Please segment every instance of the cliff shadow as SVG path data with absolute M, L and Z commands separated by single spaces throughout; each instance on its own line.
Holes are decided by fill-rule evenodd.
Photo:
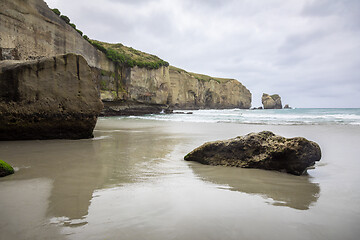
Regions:
M 226 189 L 255 195 L 259 195 L 266 199 L 270 198 L 273 200 L 268 203 L 277 206 L 285 206 L 300 210 L 307 210 L 316 203 L 320 195 L 320 188 L 319 184 L 310 182 L 311 176 L 295 176 L 288 174 L 278 172 L 255 169 L 247 169 L 231 167 L 213 166 L 204 165 L 197 163 L 191 163 L 190 165 L 194 173 L 201 179 L 212 183 L 229 187 L 230 188 L 224 187 Z

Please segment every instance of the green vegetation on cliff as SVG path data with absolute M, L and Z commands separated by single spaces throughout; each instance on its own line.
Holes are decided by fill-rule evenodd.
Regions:
M 121 43 L 113 44 L 93 40 L 89 40 L 90 43 L 105 54 L 109 59 L 120 64 L 123 64 L 129 67 L 133 67 L 137 66 L 141 68 L 156 69 L 160 68 L 162 66 L 169 66 L 169 63 L 165 61 L 154 55 L 139 51 L 130 47 L 125 46 Z
M 128 67 L 133 67 L 137 66 L 141 68 L 153 69 L 157 69 L 163 66 L 169 66 L 169 63 L 165 61 L 154 55 L 139 51 L 131 47 L 127 47 L 121 44 L 122 43 L 112 44 L 103 42 L 89 39 L 87 35 L 83 35 L 83 32 L 76 28 L 75 24 L 70 22 L 70 18 L 64 15 L 61 15 L 60 9 L 53 8 L 52 11 L 57 15 L 64 21 L 78 32 L 81 36 L 95 47 L 102 52 L 106 54 L 109 59 L 119 64 L 124 65 Z
M 61 14 L 62 13 L 58 10 L 60 9 L 55 8 L 54 9 L 50 9 L 57 15 L 60 16 Z
M 61 11 L 60 13 L 59 9 L 55 8 L 54 9 L 50 9 L 64 21 L 69 25 L 75 29 L 82 37 L 83 33 L 81 30 L 77 29 L 75 24 L 70 22 L 70 18 L 64 15 L 61 15 Z M 89 39 L 87 39 L 84 37 L 87 41 Z
M 170 66 L 170 70 L 177 71 L 179 73 L 186 73 L 190 75 L 200 81 L 203 81 L 208 82 L 213 80 L 219 83 L 224 83 L 233 79 L 221 78 L 212 77 L 207 75 L 195 73 L 185 71 L 185 70 L 172 66 Z
M 60 18 L 66 22 L 67 24 L 71 25 L 69 17 L 68 17 L 64 15 L 60 15 Z

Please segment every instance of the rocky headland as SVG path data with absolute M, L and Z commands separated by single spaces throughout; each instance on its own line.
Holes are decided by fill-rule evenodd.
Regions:
M 20 0 L 5 0 L 1 2 L 0 15 L 1 19 L 0 30 L 3 34 L 0 40 L 0 59 L 29 60 L 69 53 L 75 53 L 83 56 L 95 73 L 98 86 L 101 93 L 101 98 L 105 101 L 125 101 L 129 100 L 147 104 L 164 104 L 176 108 L 194 109 L 205 108 L 251 108 L 251 94 L 249 90 L 236 80 L 230 79 L 213 78 L 205 75 L 189 73 L 184 70 L 170 66 L 167 62 L 153 55 L 139 51 L 121 44 L 110 44 L 85 38 L 75 29 L 51 10 L 43 0 L 30 0 L 25 2 Z
M 119 58 L 123 57 L 124 63 L 118 65 L 115 72 L 102 70 L 98 72 L 100 83 L 101 98 L 105 102 L 105 112 L 109 102 L 116 102 L 129 101 L 152 105 L 159 105 L 159 107 L 167 106 L 174 109 L 208 109 L 243 108 L 247 109 L 251 107 L 251 94 L 249 90 L 238 81 L 234 79 L 215 78 L 205 75 L 188 72 L 182 69 L 170 66 L 155 56 L 118 44 L 110 44 L 97 41 L 92 41 L 104 52 L 112 57 L 113 50 Z M 146 62 L 150 65 L 144 67 Z
M 100 99 L 105 103 L 101 113 L 103 116 L 157 113 L 171 109 L 251 108 L 251 92 L 237 80 L 217 78 L 193 73 L 171 66 L 165 61 L 153 55 L 139 51 L 121 44 L 112 44 L 91 40 L 80 32 L 67 16 L 62 16 L 58 10 L 51 10 L 43 0 L 2 0 L 0 4 L 0 31 L 1 93 L 0 105 L 1 109 L 1 139 L 68 138 L 77 138 L 90 137 L 96 118 L 100 113 L 101 104 Z M 73 131 L 76 125 L 75 121 L 79 123 L 78 131 Z M 78 74 L 80 60 L 82 74 Z M 64 83 L 59 80 L 65 78 Z
M 259 133 L 251 133 L 245 136 L 240 136 L 229 140 L 210 142 L 206 143 L 195 149 L 183 158 L 188 161 L 195 161 L 203 164 L 212 165 L 218 165 L 247 168 L 255 168 L 280 171 L 296 175 L 301 175 L 306 172 L 307 168 L 314 165 L 316 161 L 319 161 L 321 157 L 321 151 L 319 145 L 313 142 L 301 137 L 292 138 L 288 139 L 274 134 L 268 131 L 264 131 Z
M 104 103 L 103 115 L 120 115 L 150 113 L 155 113 L 169 109 L 251 108 L 251 92 L 237 80 L 217 78 L 193 73 L 171 66 L 165 61 L 155 56 L 118 44 L 110 44 L 89 39 L 65 16 L 61 16 L 59 10 L 52 11 L 43 0 L 2 0 L 0 4 L 0 30 L 1 92 L 1 139 L 64 138 L 76 138 L 89 137 L 101 107 L 100 98 Z M 81 79 L 78 79 L 77 69 L 81 61 Z M 75 128 L 79 130 L 80 134 L 70 132 Z M 60 81 L 60 76 L 66 79 L 66 84 Z M 82 126 L 77 128 L 75 122 L 84 119 L 78 123 Z M 64 55 L 70 61 L 64 62 Z M 71 68 L 73 72 L 68 72 L 67 68 Z M 19 73 L 27 72 L 28 76 Z M 96 95 L 93 91 L 95 85 Z

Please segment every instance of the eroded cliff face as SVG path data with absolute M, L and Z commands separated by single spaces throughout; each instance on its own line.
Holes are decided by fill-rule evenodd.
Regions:
M 106 58 L 106 56 L 95 48 L 87 41 L 74 29 L 49 9 L 46 3 L 42 0 L 0 0 L 0 60 L 33 60 L 62 54 L 73 53 L 83 56 L 90 66 L 104 69 L 110 71 L 114 71 L 114 64 Z
M 151 69 L 135 67 L 126 67 L 109 60 L 104 53 L 98 50 L 82 37 L 79 33 L 51 11 L 43 0 L 0 0 L 0 60 L 32 60 L 55 56 L 61 54 L 73 53 L 82 55 L 92 69 L 93 75 L 98 87 L 99 93 L 106 106 L 110 105 L 114 108 L 118 103 L 131 102 L 130 107 L 135 105 L 131 103 L 141 103 L 141 109 L 148 103 L 152 107 L 159 104 L 156 111 L 161 111 L 165 105 L 180 109 L 217 108 L 249 108 L 251 104 L 251 94 L 239 81 L 228 79 L 223 81 L 211 80 L 206 81 L 198 79 L 185 71 L 179 71 L 163 66 L 158 69 Z M 118 111 L 123 111 L 121 107 Z
M 116 74 L 104 73 L 101 77 L 102 99 L 106 101 L 127 100 L 151 104 L 169 105 L 171 107 L 177 109 L 193 109 L 216 108 L 250 108 L 251 104 L 251 94 L 249 90 L 236 80 L 232 79 L 221 80 L 223 81 L 213 79 L 208 81 L 197 79 L 187 72 L 167 67 L 160 67 L 159 69 L 151 70 L 143 68 L 136 67 L 122 69 Z
M 215 108 L 251 108 L 251 95 L 250 91 L 235 79 L 221 79 L 223 80 L 212 79 L 207 81 L 205 80 L 198 79 L 186 72 L 170 68 L 170 88 L 169 97 L 168 97 L 170 105 L 180 109 Z
M 18 63 L 10 62 L 0 62 L 0 140 L 66 138 L 75 139 L 92 137 L 92 131 L 95 126 L 97 118 L 103 106 L 98 96 L 98 92 L 92 71 L 83 57 L 79 55 L 69 54 L 48 58 L 44 58 L 40 60 L 24 61 Z

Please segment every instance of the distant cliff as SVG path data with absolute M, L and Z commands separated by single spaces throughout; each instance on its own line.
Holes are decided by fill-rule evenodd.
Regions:
M 101 96 L 104 101 L 129 100 L 145 103 L 167 105 L 175 109 L 181 109 L 228 108 L 249 108 L 251 105 L 251 92 L 235 79 L 217 79 L 213 78 L 205 79 L 197 78 L 192 74 L 180 69 L 172 67 L 162 67 L 150 70 L 143 68 L 135 67 L 133 68 L 125 68 L 121 74 L 121 80 L 116 85 L 116 77 L 110 72 L 102 72 L 101 80 L 100 84 L 101 88 Z
M 209 77 L 209 76 L 192 73 L 187 72 L 181 69 L 170 67 L 169 73 L 170 77 L 170 89 L 168 97 L 168 102 L 175 108 L 186 109 L 209 108 L 216 108 L 220 109 L 225 108 L 251 108 L 251 94 L 249 90 L 238 81 L 234 79 L 226 79 Z
M 183 70 L 168 66 L 166 62 L 150 54 L 143 53 L 137 50 L 117 44 L 108 44 L 95 41 L 91 43 L 85 39 L 72 27 L 52 11 L 43 0 L 1 0 L 0 5 L 0 60 L 31 60 L 63 54 L 72 53 L 82 55 L 93 70 L 94 79 L 98 86 L 99 94 L 107 107 L 109 102 L 114 107 L 114 103 L 135 102 L 146 104 L 155 104 L 177 108 L 189 109 L 208 108 L 251 108 L 251 94 L 249 90 L 236 80 L 215 78 L 203 75 L 190 73 Z M 94 42 L 102 47 L 96 49 Z

